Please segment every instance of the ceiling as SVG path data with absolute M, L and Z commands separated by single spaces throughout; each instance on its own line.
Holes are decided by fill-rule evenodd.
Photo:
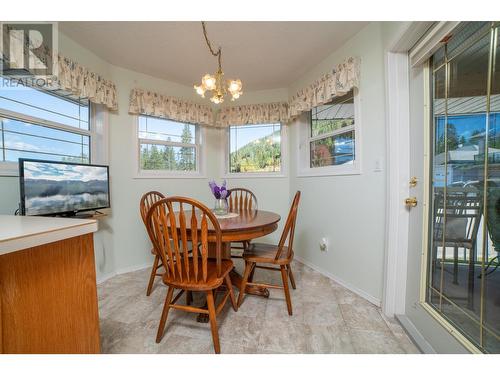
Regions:
M 243 90 L 249 91 L 280 88 L 287 87 L 338 48 L 365 26 L 369 22 L 207 22 L 207 33 L 215 49 L 219 44 L 222 48 L 223 56 L 222 64 L 226 78 L 240 78 L 243 82 Z M 210 53 L 205 43 L 200 22 L 60 22 L 59 26 L 61 31 L 75 41 L 110 63 L 125 68 L 189 86 L 197 84 L 203 74 L 216 72 L 217 61 Z

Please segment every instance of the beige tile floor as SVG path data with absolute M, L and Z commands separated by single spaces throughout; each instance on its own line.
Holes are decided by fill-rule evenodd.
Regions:
M 218 318 L 222 354 L 223 353 L 420 353 L 395 320 L 384 317 L 379 308 L 301 263 L 294 262 L 293 269 L 298 289 L 292 291 L 293 316 L 288 316 L 283 291 L 273 289 L 269 298 L 248 296 L 238 311 L 234 312 L 228 302 Z M 170 310 L 165 334 L 160 344 L 155 343 L 156 332 L 167 288 L 158 280 L 151 296 L 146 297 L 145 290 L 150 270 L 146 269 L 116 276 L 98 286 L 102 353 L 214 353 L 209 324 L 197 323 L 195 315 L 177 310 Z M 279 272 L 256 270 L 255 281 L 278 282 L 280 277 Z M 195 304 L 202 305 L 202 295 L 195 296 Z M 240 271 L 243 265 L 237 259 L 236 266 Z

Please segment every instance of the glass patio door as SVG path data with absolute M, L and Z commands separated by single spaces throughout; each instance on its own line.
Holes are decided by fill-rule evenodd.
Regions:
M 467 22 L 459 25 L 452 34 L 433 55 L 430 61 L 431 115 L 431 148 L 428 248 L 425 291 L 427 303 L 483 352 L 500 353 L 500 270 L 499 263 L 500 241 L 500 57 L 499 22 Z

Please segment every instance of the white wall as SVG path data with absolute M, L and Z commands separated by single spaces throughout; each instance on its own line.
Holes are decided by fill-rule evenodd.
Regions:
M 358 175 L 317 177 L 297 177 L 297 165 L 295 153 L 291 152 L 291 178 L 290 195 L 294 194 L 296 190 L 301 190 L 302 198 L 299 210 L 294 252 L 300 257 L 366 297 L 373 302 L 379 303 L 382 297 L 385 239 L 385 209 L 386 175 L 385 168 L 377 172 L 375 166 L 377 159 L 384 167 L 386 151 L 385 132 L 384 70 L 383 49 L 380 23 L 371 23 L 351 39 L 342 47 L 333 53 L 289 88 L 290 95 L 307 85 L 350 56 L 357 56 L 361 58 L 360 84 L 359 90 L 361 110 L 361 138 L 362 156 L 362 173 Z M 290 125 L 291 134 L 290 149 L 297 148 L 298 126 L 307 126 L 306 120 L 303 116 Z M 319 251 L 319 240 L 323 237 L 329 238 L 329 252 Z

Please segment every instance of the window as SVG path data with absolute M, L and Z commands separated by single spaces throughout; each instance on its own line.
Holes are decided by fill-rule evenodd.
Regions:
M 0 90 L 0 165 L 3 171 L 17 171 L 17 162 L 19 158 L 28 158 L 85 163 L 89 163 L 91 159 L 91 132 L 89 104 L 87 100 L 75 98 L 58 90 L 52 91 L 41 90 L 19 85 L 14 81 L 3 78 Z
M 228 151 L 226 156 L 227 174 L 242 175 L 256 175 L 260 174 L 269 175 L 280 175 L 283 173 L 282 156 L 282 147 L 283 127 L 278 123 L 273 124 L 260 124 L 252 125 L 230 126 L 228 133 Z
M 356 139 L 358 135 L 355 104 L 356 100 L 353 89 L 346 95 L 334 98 L 330 103 L 313 108 L 310 112 L 306 127 L 302 127 L 300 139 L 299 166 L 299 175 L 322 175 L 352 173 L 358 172 L 358 147 Z
M 139 116 L 137 129 L 138 149 L 138 177 L 150 177 L 166 175 L 200 175 L 200 151 L 201 143 L 200 126 L 193 124 L 147 116 Z

